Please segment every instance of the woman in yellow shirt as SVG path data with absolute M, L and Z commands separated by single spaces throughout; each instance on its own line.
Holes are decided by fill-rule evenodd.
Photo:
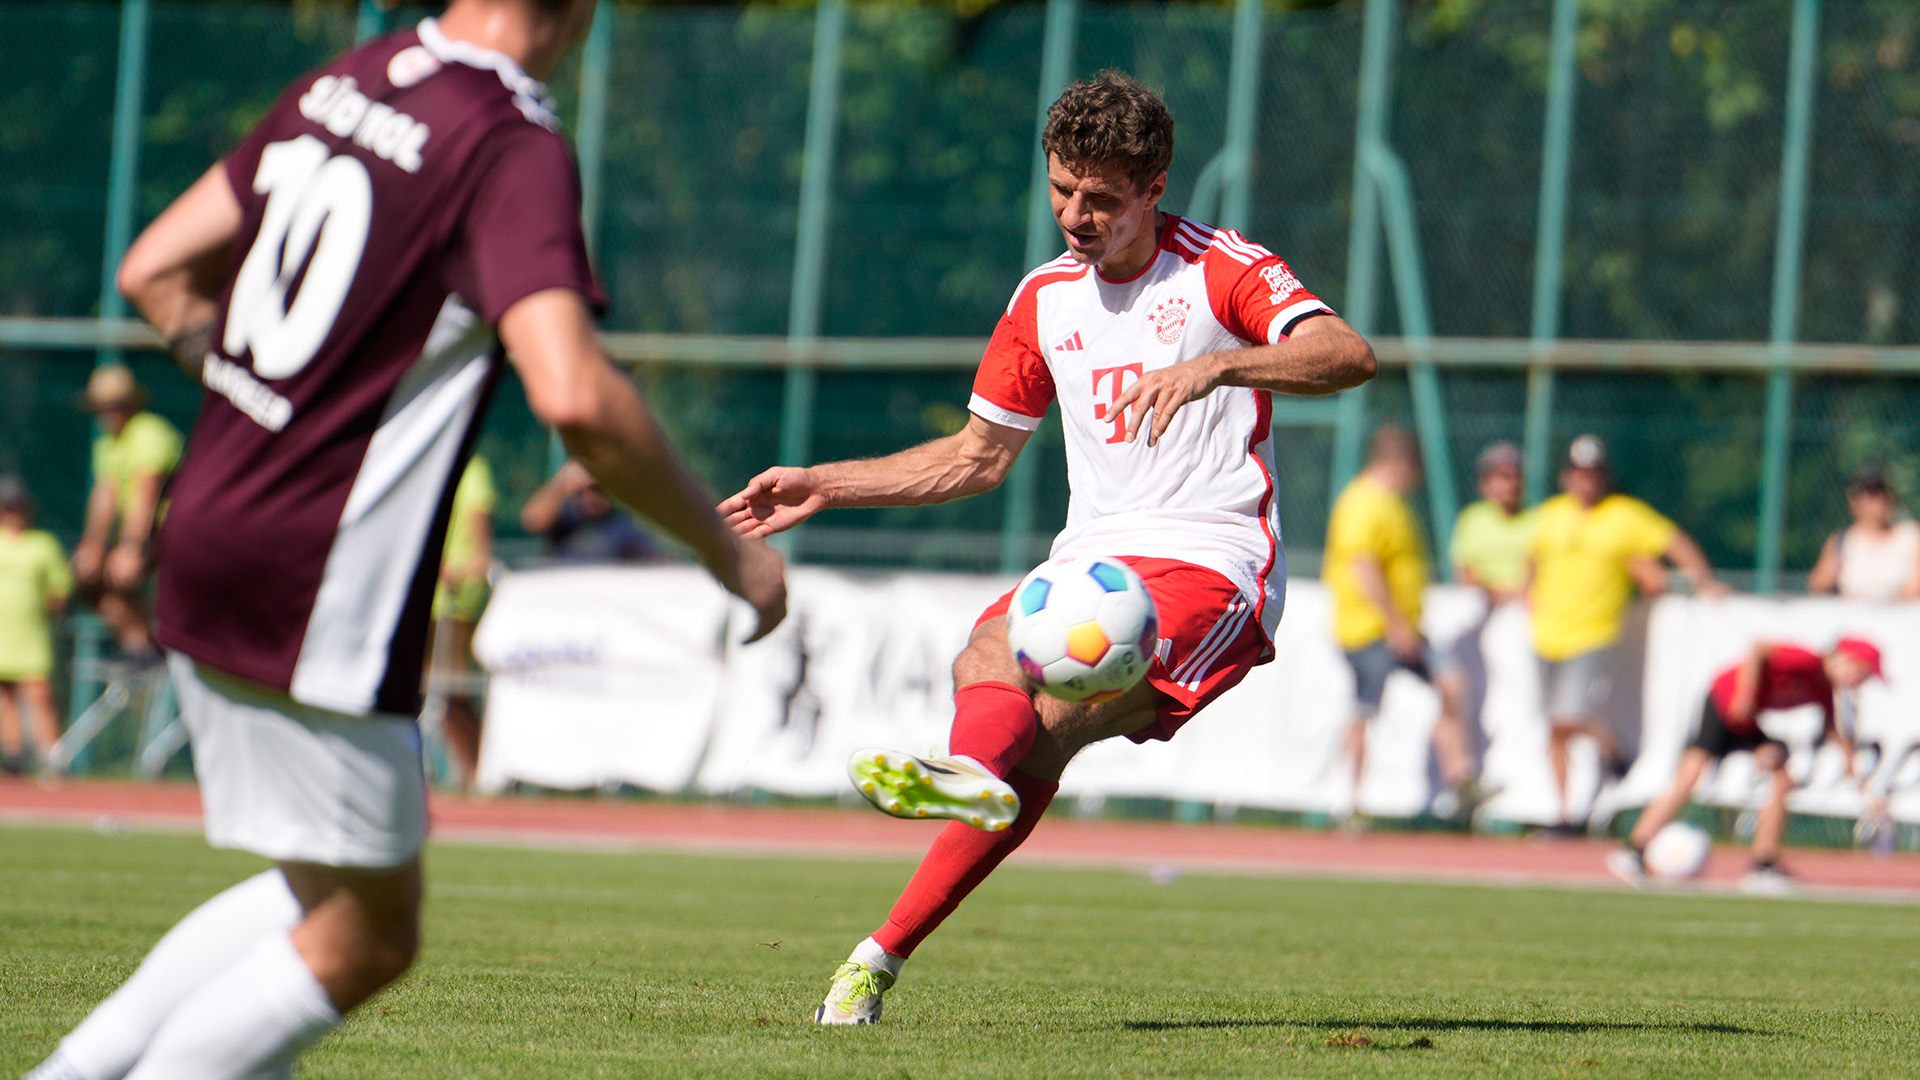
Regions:
M 26 770 L 21 712 L 32 730 L 43 772 L 58 773 L 63 765 L 48 755 L 59 736 L 49 678 L 53 664 L 51 618 L 62 610 L 73 583 L 61 545 L 52 535 L 32 528 L 33 503 L 23 483 L 13 476 L 0 477 L 0 771 L 16 775 Z

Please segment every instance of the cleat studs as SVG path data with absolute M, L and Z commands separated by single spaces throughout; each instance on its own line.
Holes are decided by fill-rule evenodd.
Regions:
M 888 763 L 884 755 L 876 755 L 873 759 L 873 764 L 877 767 L 882 768 L 886 768 Z
M 904 774 L 911 776 L 916 773 L 916 764 L 911 758 L 902 763 L 901 770 Z
M 916 817 L 924 818 L 929 815 L 929 811 L 925 808 L 921 808 L 916 811 Z
M 901 808 L 901 803 L 897 800 L 891 800 L 889 803 L 887 808 L 889 812 L 898 812 Z
M 983 819 L 977 816 L 975 816 L 970 819 L 971 824 L 976 827 L 981 827 L 983 824 Z
M 1014 805 L 1016 802 L 1016 797 L 1012 794 L 1006 794 L 1002 796 L 1003 801 L 1008 805 Z
M 1009 827 L 1009 823 L 1001 822 L 995 822 L 991 830 L 996 832 L 1005 830 Z
M 876 789 L 874 783 L 869 780 L 861 785 L 862 791 L 868 794 L 872 794 Z

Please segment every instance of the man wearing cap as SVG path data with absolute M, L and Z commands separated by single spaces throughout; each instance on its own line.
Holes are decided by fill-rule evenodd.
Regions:
M 54 663 L 50 619 L 61 611 L 73 583 L 63 550 L 52 534 L 32 528 L 33 503 L 26 486 L 15 476 L 0 476 L 0 770 L 13 776 L 25 770 L 25 746 L 22 736 L 22 720 L 33 731 L 43 773 L 58 773 L 65 765 L 48 754 L 59 736 L 49 678 Z
M 180 432 L 164 418 L 144 410 L 146 394 L 125 364 L 107 364 L 94 369 L 86 388 L 85 407 L 96 415 L 102 428 L 92 450 L 93 485 L 87 505 L 83 535 L 73 554 L 73 567 L 81 595 L 94 605 L 127 658 L 137 661 L 157 659 L 143 587 L 149 567 L 150 542 L 160 515 L 162 490 L 180 460 L 183 442 Z
M 1690 581 L 1696 593 L 1717 597 L 1726 593 L 1698 545 L 1671 521 L 1640 500 L 1614 491 L 1606 447 L 1598 437 L 1588 434 L 1574 439 L 1560 479 L 1563 492 L 1539 506 L 1531 544 L 1528 588 L 1535 648 L 1541 663 L 1543 698 L 1550 729 L 1550 760 L 1559 797 L 1560 829 L 1569 829 L 1573 817 L 1568 794 L 1568 752 L 1573 739 L 1584 734 L 1598 743 L 1604 773 L 1617 779 L 1631 761 L 1605 717 L 1617 670 L 1614 652 L 1635 587 L 1651 593 L 1663 589 L 1667 578 L 1660 559 L 1672 561 Z
M 1882 676 L 1880 650 L 1868 640 L 1846 636 L 1823 655 L 1792 644 L 1757 642 L 1742 661 L 1719 672 L 1704 700 L 1695 737 L 1683 753 L 1671 787 L 1646 807 L 1625 844 L 1609 856 L 1608 867 L 1615 875 L 1636 884 L 1645 880 L 1644 850 L 1653 837 L 1684 808 L 1706 767 L 1735 751 L 1752 751 L 1759 769 L 1771 775 L 1772 787 L 1755 826 L 1751 867 L 1741 883 L 1744 892 L 1777 893 L 1792 891 L 1792 881 L 1778 866 L 1779 848 L 1793 782 L 1787 768 L 1787 746 L 1765 733 L 1758 723 L 1760 713 L 1814 704 L 1823 709 L 1826 731 L 1834 736 L 1853 776 L 1853 746 L 1849 735 L 1835 724 L 1835 691 L 1856 689 L 1869 678 Z
M 1920 524 L 1900 516 L 1898 500 L 1882 467 L 1867 464 L 1854 474 L 1847 488 L 1847 500 L 1853 523 L 1829 536 L 1806 584 L 1810 593 L 1836 593 L 1844 599 L 1877 602 L 1889 602 L 1920 597 Z

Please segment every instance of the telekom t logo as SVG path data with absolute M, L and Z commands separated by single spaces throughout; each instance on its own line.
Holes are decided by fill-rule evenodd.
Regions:
M 1113 432 L 1106 441 L 1110 444 L 1124 442 L 1126 435 L 1126 418 L 1124 412 L 1114 411 L 1110 413 L 1110 406 L 1124 391 L 1130 379 L 1135 382 L 1142 376 L 1143 366 L 1140 362 L 1110 368 L 1098 368 L 1093 370 L 1093 392 L 1096 398 L 1106 395 L 1106 401 L 1095 401 L 1094 416 L 1096 420 L 1111 420 L 1114 426 Z M 1110 393 L 1103 389 L 1103 382 L 1111 382 Z

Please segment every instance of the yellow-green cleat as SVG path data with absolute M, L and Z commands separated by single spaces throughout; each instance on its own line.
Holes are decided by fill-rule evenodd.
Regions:
M 848 763 L 849 776 L 856 789 L 874 806 L 887 814 L 904 819 L 940 818 L 958 821 L 988 831 L 1002 831 L 1010 826 L 1019 813 L 1019 797 L 1007 783 L 984 770 L 967 757 L 921 758 L 888 750 L 868 749 L 854 753 Z
M 825 1026 L 875 1024 L 880 1018 L 882 1010 L 882 994 L 894 984 L 895 977 L 887 971 L 869 966 L 860 960 L 850 959 L 838 968 L 827 996 L 816 1012 L 816 1021 Z

